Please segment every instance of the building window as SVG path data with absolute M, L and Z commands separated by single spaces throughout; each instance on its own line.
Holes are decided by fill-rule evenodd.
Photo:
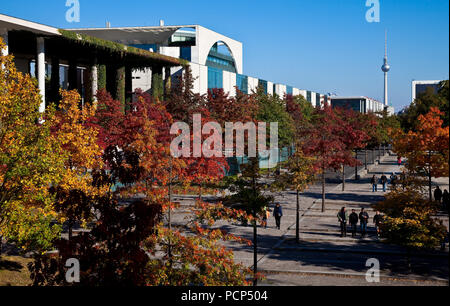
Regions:
M 286 86 L 286 93 L 289 95 L 293 95 L 293 87 L 291 86 Z
M 180 58 L 184 59 L 188 61 L 191 61 L 191 47 L 180 47 Z
M 222 42 L 216 42 L 211 49 L 207 57 L 206 66 L 223 70 L 235 73 L 237 72 L 235 62 L 230 50 L 226 44 Z
M 307 91 L 307 98 L 306 96 L 307 102 L 308 100 L 311 104 L 312 102 L 312 96 L 311 91 Z
M 210 67 L 208 67 L 208 89 L 221 88 L 223 88 L 223 72 L 222 70 Z
M 236 74 L 236 85 L 240 91 L 246 94 L 248 94 L 248 77 L 244 75 Z
M 268 86 L 267 81 L 263 80 L 259 80 L 258 82 L 258 86 L 263 88 L 263 91 L 266 95 L 268 91 Z

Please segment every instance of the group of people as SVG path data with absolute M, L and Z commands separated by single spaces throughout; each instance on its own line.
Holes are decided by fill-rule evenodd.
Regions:
M 277 229 L 280 229 L 281 227 L 281 219 L 283 215 L 283 213 L 281 205 L 278 202 L 273 209 L 273 213 L 275 220 Z M 263 219 L 263 224 L 264 228 L 267 228 L 267 221 L 270 216 L 270 209 L 266 206 L 265 208 L 264 206 Z
M 439 204 L 441 204 L 444 210 L 448 210 L 449 208 L 449 200 L 450 202 L 449 193 L 447 189 L 445 189 L 442 193 L 442 191 L 439 186 L 437 186 L 434 192 L 434 197 L 435 201 L 439 202 Z
M 363 207 L 358 215 L 355 209 L 352 209 L 352 212 L 349 216 L 344 206 L 340 210 L 337 215 L 340 225 L 341 233 L 341 237 L 346 237 L 347 233 L 347 224 L 350 224 L 352 235 L 352 237 L 356 237 L 357 231 L 357 225 L 359 220 L 360 226 L 361 236 L 362 238 L 366 237 L 367 233 L 367 227 L 369 220 L 369 215 Z M 378 210 L 373 218 L 373 222 L 375 225 L 378 238 L 381 232 L 380 227 L 382 220 L 382 216 Z
M 388 183 L 388 179 L 384 173 L 383 173 L 381 177 L 378 179 L 376 175 L 372 175 L 374 176 L 371 178 L 372 191 L 374 192 L 378 191 L 378 184 L 381 184 L 382 186 L 383 192 L 386 192 Z M 392 173 L 391 178 L 390 176 L 391 181 L 391 185 L 392 184 L 395 186 L 397 179 L 395 173 Z

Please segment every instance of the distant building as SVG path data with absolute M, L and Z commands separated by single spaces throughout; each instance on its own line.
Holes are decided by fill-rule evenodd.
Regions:
M 379 112 L 384 110 L 385 106 L 382 102 L 363 96 L 340 97 L 336 97 L 332 96 L 331 99 L 331 103 L 332 107 L 341 107 L 351 109 L 358 112 L 365 114 L 372 112 Z M 392 106 L 390 110 L 389 108 L 388 111 L 393 113 Z
M 423 93 L 428 89 L 426 88 L 431 88 L 433 89 L 435 93 L 437 93 L 439 89 L 440 80 L 417 80 L 413 81 L 412 82 L 412 102 L 422 93 Z

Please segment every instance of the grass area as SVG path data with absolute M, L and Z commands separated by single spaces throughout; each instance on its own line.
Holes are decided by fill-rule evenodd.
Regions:
M 28 263 L 32 261 L 32 259 L 22 257 L 18 256 L 0 256 L 0 286 L 27 286 L 31 284 L 30 275 L 27 266 Z

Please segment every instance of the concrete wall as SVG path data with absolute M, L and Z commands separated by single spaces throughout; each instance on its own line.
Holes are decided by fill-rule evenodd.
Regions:
M 133 90 L 137 89 L 138 88 L 142 89 L 145 92 L 150 92 L 152 83 L 152 72 L 150 68 L 146 68 L 145 70 L 141 71 L 142 70 L 137 70 L 133 71 L 132 76 L 132 86 Z
M 249 77 L 248 78 L 248 93 L 250 94 L 254 92 L 256 92 L 258 85 L 259 80 L 257 78 Z
M 196 27 L 197 32 L 196 39 L 196 46 L 191 49 L 196 49 L 196 51 L 192 53 L 192 61 L 198 63 L 202 65 L 206 65 L 206 61 L 210 50 L 214 44 L 220 41 L 224 42 L 228 47 L 235 61 L 237 73 L 243 74 L 243 48 L 242 43 L 220 34 L 210 30 L 201 26 Z
M 229 96 L 235 96 L 236 94 L 236 88 L 235 90 L 236 82 L 236 74 L 231 72 L 225 71 L 223 71 L 223 88 L 225 93 L 229 93 Z
M 272 95 L 274 94 L 273 89 L 273 83 L 268 81 L 267 84 L 267 94 Z

